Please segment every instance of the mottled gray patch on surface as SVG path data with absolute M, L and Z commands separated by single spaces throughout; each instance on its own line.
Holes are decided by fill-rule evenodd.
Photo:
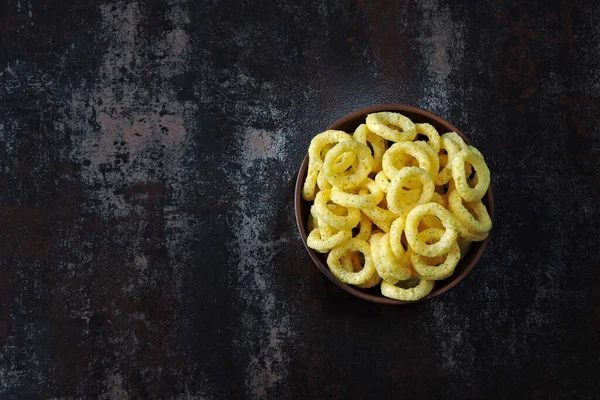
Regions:
M 456 89 L 451 78 L 451 74 L 458 69 L 463 61 L 465 42 L 464 22 L 454 18 L 450 11 L 450 6 L 436 0 L 417 1 L 422 17 L 418 30 L 417 47 L 422 58 L 421 66 L 425 68 L 424 79 L 422 83 L 423 97 L 419 106 L 438 115 L 447 115 L 451 104 L 461 102 L 456 96 Z
M 185 208 L 191 196 L 190 183 L 195 179 L 194 172 L 183 165 L 189 158 L 190 140 L 187 130 L 196 128 L 191 116 L 198 109 L 194 103 L 177 101 L 177 95 L 169 83 L 171 78 L 187 71 L 190 52 L 186 27 L 190 23 L 185 1 L 173 1 L 164 17 L 173 27 L 155 38 L 152 47 L 147 47 L 141 32 L 145 22 L 144 8 L 139 2 L 119 2 L 99 5 L 105 40 L 108 44 L 96 79 L 86 83 L 72 94 L 71 102 L 65 106 L 65 128 L 73 132 L 70 158 L 83 166 L 79 175 L 89 207 L 107 223 L 121 225 L 121 234 L 128 237 L 132 228 L 136 234 L 128 239 L 124 257 L 128 260 L 118 281 L 104 283 L 117 286 L 101 288 L 101 292 L 113 290 L 113 300 L 103 305 L 109 317 L 107 322 L 117 328 L 105 339 L 108 345 L 120 349 L 107 373 L 101 398 L 112 399 L 146 396 L 143 388 L 132 388 L 130 381 L 132 375 L 141 374 L 143 380 L 159 382 L 170 376 L 182 387 L 191 377 L 168 371 L 166 362 L 184 357 L 181 340 L 187 328 L 185 319 L 178 316 L 175 309 L 162 315 L 160 325 L 155 325 L 156 311 L 143 305 L 150 300 L 159 311 L 185 301 L 183 288 L 188 278 L 191 259 L 190 244 L 193 238 L 193 229 L 201 222 Z M 131 359 L 144 363 L 152 352 L 159 358 L 157 367 L 142 366 L 136 371 L 122 369 L 122 360 Z M 88 319 L 95 305 L 78 315 Z M 153 237 L 160 237 L 163 243 L 153 243 Z M 96 302 L 95 298 L 88 298 L 88 303 Z
M 236 132 L 235 152 L 230 162 L 239 164 L 239 170 L 231 175 L 231 179 L 238 191 L 232 218 L 235 240 L 231 243 L 233 250 L 230 263 L 237 266 L 232 275 L 235 290 L 239 297 L 239 310 L 252 310 L 241 317 L 242 324 L 235 336 L 241 339 L 234 341 L 236 353 L 242 354 L 248 349 L 254 349 L 246 362 L 244 382 L 247 397 L 254 398 L 272 397 L 271 390 L 281 385 L 287 377 L 289 360 L 286 354 L 286 347 L 294 336 L 288 311 L 278 306 L 281 302 L 281 295 L 273 278 L 272 268 L 276 268 L 274 256 L 284 251 L 289 242 L 289 237 L 273 237 L 272 228 L 281 206 L 273 200 L 282 181 L 287 182 L 290 177 L 286 163 L 287 159 L 288 138 L 282 128 L 271 130 L 263 129 L 260 125 L 266 121 L 279 122 L 280 111 L 273 107 L 256 108 L 251 105 L 239 104 L 240 119 L 247 122 L 239 124 L 241 132 Z M 247 77 L 238 81 L 237 85 L 254 87 L 258 84 L 253 78 Z M 273 171 L 278 171 L 284 175 L 278 176 Z M 236 90 L 234 86 L 228 90 Z

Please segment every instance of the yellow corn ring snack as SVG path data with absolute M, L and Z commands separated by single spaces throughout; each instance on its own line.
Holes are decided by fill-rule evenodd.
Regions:
M 398 216 L 392 212 L 386 209 L 382 208 L 378 206 L 367 208 L 363 208 L 361 211 L 375 224 L 382 230 L 385 232 L 390 232 L 391 225 Z
M 434 182 L 436 184 L 436 188 L 440 187 L 444 187 L 444 186 L 451 177 L 451 166 L 448 166 L 448 154 L 438 153 L 439 165 L 438 174 Z
M 327 224 L 322 221 L 320 221 L 317 215 L 314 210 L 314 207 L 311 207 L 310 212 L 309 224 L 312 218 L 314 226 L 308 225 L 308 230 L 311 231 L 315 228 L 319 227 L 320 237 L 323 239 L 327 238 L 337 233 L 338 231 L 337 229 Z M 336 208 L 339 206 L 332 204 L 328 204 L 327 207 L 335 213 L 341 215 L 345 215 Z
M 444 197 L 448 200 L 449 194 L 453 191 L 455 190 L 455 184 L 453 179 L 451 177 L 447 184 L 447 191 Z
M 401 158 L 402 155 L 408 155 L 414 157 L 417 161 L 419 165 L 418 166 L 426 171 L 431 175 L 432 179 L 435 179 L 438 173 L 439 167 L 439 160 L 437 156 L 429 146 L 423 142 L 401 142 L 393 144 L 384 155 L 382 159 L 382 166 L 385 173 L 389 179 L 393 179 L 405 165 L 401 165 L 398 167 L 397 163 Z
M 340 258 L 340 265 L 347 271 L 354 272 L 354 270 L 352 262 L 352 252 L 348 251 Z
M 327 263 L 332 273 L 341 281 L 348 284 L 359 285 L 367 283 L 373 276 L 376 272 L 371 256 L 370 246 L 369 243 L 363 240 L 353 238 L 333 248 L 330 252 L 327 258 Z M 340 259 L 348 250 L 353 251 L 358 251 L 362 253 L 365 260 L 364 266 L 361 271 L 355 272 L 347 271 L 342 267 Z
M 359 272 L 363 268 L 364 258 L 363 258 L 362 262 L 359 256 L 359 252 L 349 250 L 345 254 L 341 259 L 341 264 L 346 270 L 355 272 Z M 376 275 L 378 274 L 373 274 Z
M 342 173 L 352 166 L 358 164 L 355 164 L 356 158 L 356 154 L 348 152 L 340 155 L 334 162 L 333 167 L 333 171 L 336 173 Z
M 333 187 L 325 177 L 323 170 L 322 170 L 318 172 L 317 181 L 317 185 L 320 191 L 321 190 L 325 190 L 330 189 Z
M 368 193 L 362 194 L 356 194 L 347 192 L 336 186 L 332 188 L 330 196 L 332 201 L 337 204 L 347 207 L 360 208 L 367 208 L 375 206 L 380 203 L 384 196 L 384 194 L 379 187 L 376 182 L 369 178 L 367 178 L 359 187 Z M 363 190 L 359 191 L 363 193 Z
M 447 208 L 448 208 L 448 203 L 447 199 L 443 196 L 436 192 L 435 191 L 433 195 L 431 201 L 432 201 L 441 205 L 442 207 Z
M 356 272 L 360 271 L 363 267 L 358 257 L 358 253 L 356 252 L 348 251 L 341 257 L 340 262 L 341 266 L 346 270 L 352 272 Z
M 427 265 L 431 265 L 433 266 L 441 264 L 445 261 L 447 253 L 440 256 L 432 257 L 427 257 L 421 256 L 423 260 Z M 407 251 L 407 255 L 411 261 L 412 256 L 415 254 L 413 250 L 409 248 L 410 249 Z M 411 262 L 410 260 L 413 275 L 416 276 L 420 277 L 419 273 L 417 272 L 416 271 L 412 265 L 412 260 Z
M 418 285 L 412 288 L 406 289 L 390 284 L 384 281 L 381 284 L 381 292 L 383 296 L 399 300 L 408 301 L 415 301 L 420 299 L 428 295 L 432 290 L 434 286 L 434 281 L 421 279 Z
M 490 183 L 490 172 L 488 167 L 483 158 L 479 154 L 469 150 L 463 150 L 456 155 L 452 160 L 452 175 L 458 194 L 464 199 L 469 202 L 481 199 L 486 193 Z M 471 164 L 476 171 L 477 183 L 475 187 L 471 188 L 468 183 L 465 168 L 466 163 Z
M 382 191 L 385 193 L 387 192 L 387 188 L 389 185 L 390 181 L 389 179 L 383 170 L 376 174 L 375 179 L 376 182 Z
M 354 208 L 346 208 L 347 212 L 347 215 L 338 215 L 331 210 L 328 206 L 328 202 L 330 201 L 330 190 L 322 190 L 317 195 L 311 209 L 314 209 L 314 213 L 319 219 L 319 220 L 339 230 L 351 230 L 359 223 L 361 214 L 359 209 Z
M 361 124 L 355 131 L 353 136 L 355 140 L 365 145 L 370 144 L 372 149 L 373 163 L 372 168 L 372 172 L 378 172 L 382 170 L 382 165 L 381 163 L 383 155 L 387 149 L 387 143 L 385 139 L 369 130 L 366 124 Z
M 456 225 L 459 235 L 468 240 L 477 242 L 485 240 L 489 236 L 489 231 L 481 232 L 474 231 L 470 229 L 460 220 L 456 219 L 455 221 Z
M 316 187 L 318 175 L 323 166 L 322 150 L 329 145 L 342 141 L 353 139 L 350 135 L 342 131 L 334 130 L 329 130 L 316 135 L 311 141 L 308 152 L 309 156 L 309 163 L 307 173 L 302 192 L 303 198 L 308 201 L 314 200 L 316 193 Z
M 451 213 L 438 204 L 433 202 L 417 206 L 408 213 L 406 219 L 405 233 L 408 243 L 415 253 L 429 257 L 439 256 L 449 251 L 457 236 L 457 232 L 455 224 L 455 219 Z M 446 230 L 438 242 L 431 244 L 427 244 L 418 237 L 418 226 L 421 220 L 426 215 L 432 215 L 440 219 Z
M 375 272 L 372 277 L 367 281 L 365 283 L 356 285 L 357 287 L 364 288 L 370 288 L 380 284 L 382 280 L 380 276 Z M 360 263 L 358 259 L 358 254 L 353 252 L 354 256 L 352 262 L 354 267 L 354 271 L 357 272 L 363 267 Z M 370 242 L 374 236 L 369 237 L 369 244 L 371 248 L 371 257 L 374 265 L 376 265 L 376 255 L 373 253 L 374 249 Z M 356 268 L 356 264 L 357 260 L 360 268 Z M 375 235 L 377 238 L 378 232 L 372 235 Z
M 484 158 L 482 153 L 475 147 L 470 145 L 466 145 L 467 149 L 476 154 L 483 159 Z
M 467 253 L 471 247 L 472 243 L 472 241 L 463 237 L 460 233 L 457 237 L 456 241 L 460 249 L 460 253 L 461 253 L 460 259 L 464 258 L 464 257 Z
M 422 193 L 423 185 L 421 181 L 415 177 L 410 177 L 406 179 L 402 186 L 402 190 L 400 194 L 401 199 L 404 203 L 409 204 L 416 203 L 420 198 Z M 417 167 L 404 167 L 407 168 L 419 168 Z M 387 199 L 386 202 L 387 205 Z
M 418 141 L 413 143 L 418 147 L 422 148 L 422 149 L 431 161 L 431 165 L 428 170 L 428 168 L 423 168 L 429 173 L 433 180 L 436 178 L 439 170 L 439 159 L 436 153 L 431 146 L 429 146 L 426 142 Z
M 436 266 L 429 264 L 424 257 L 414 252 L 411 255 L 410 259 L 414 269 L 422 278 L 430 280 L 440 280 L 445 279 L 452 275 L 460 259 L 461 252 L 459 246 L 456 241 L 454 241 L 448 252 L 443 255 L 445 259 L 442 263 Z M 434 242 L 440 240 L 444 233 L 444 229 L 431 228 L 419 233 L 420 240 L 427 243 L 431 241 Z
M 370 238 L 369 239 L 369 244 L 371 248 L 371 256 L 374 263 L 376 265 L 381 263 L 379 252 L 378 242 L 380 238 L 384 235 L 384 232 L 378 231 L 372 233 Z
M 366 119 L 366 124 L 369 130 L 385 139 L 395 142 L 410 141 L 414 140 L 416 133 L 415 124 L 408 118 L 401 114 L 392 112 L 379 112 L 377 113 L 369 114 Z
M 388 271 L 387 268 L 382 259 L 380 243 L 381 239 L 385 234 L 381 232 L 373 234 L 370 239 L 371 254 L 374 265 L 376 270 L 376 274 L 381 278 L 387 282 L 394 284 L 398 282 L 398 279 L 393 277 Z
M 309 232 L 318 227 L 318 220 L 314 217 L 312 213 L 310 213 L 308 218 L 307 225 L 307 229 Z
M 378 272 L 383 279 L 387 281 L 380 271 L 380 269 L 384 271 L 385 274 L 392 277 L 396 280 L 407 280 L 411 275 L 409 260 L 407 257 L 397 258 L 391 247 L 390 240 L 390 234 L 386 232 L 379 240 L 377 244 L 379 257 L 382 265 L 376 266 Z
M 352 252 L 351 255 L 351 260 L 354 272 L 356 272 L 360 271 L 363 267 L 364 259 L 361 261 L 359 257 L 360 252 Z
M 390 183 L 387 190 L 386 200 L 389 210 L 398 215 L 403 215 L 409 211 L 415 206 L 419 204 L 424 204 L 432 201 L 435 187 L 432 178 L 424 169 L 416 167 L 405 167 L 400 170 Z M 420 196 L 417 200 L 412 202 L 403 197 L 405 193 L 403 187 L 411 180 L 418 180 L 421 184 L 421 191 Z
M 445 150 L 447 154 L 442 155 L 446 157 L 439 156 L 441 165 L 443 162 L 444 167 L 440 169 L 436 178 L 434 179 L 435 185 L 443 185 L 449 182 L 452 177 L 452 161 L 455 155 L 459 153 L 460 151 L 468 149 L 466 144 L 462 138 L 455 132 L 449 132 L 441 135 L 440 150 Z
M 455 214 L 452 210 L 452 206 L 450 206 L 450 211 L 455 215 L 455 222 L 459 235 L 465 239 L 471 241 L 484 241 L 488 236 L 490 230 L 480 231 L 471 229 L 459 216 L 460 215 L 467 218 L 465 213 L 465 211 L 470 214 L 468 210 L 462 208 L 466 208 L 463 204 L 464 199 L 461 198 L 456 191 L 455 187 L 451 184 L 450 189 L 447 195 L 448 199 L 450 199 L 450 194 L 455 193 L 453 196 L 454 202 L 454 209 L 459 211 L 459 215 Z M 484 213 L 489 217 L 486 210 L 484 211 L 480 210 L 481 217 L 478 216 L 477 220 L 471 215 L 474 221 L 480 221 L 483 217 L 483 223 L 482 227 L 486 227 L 488 223 Z M 457 196 L 462 200 L 458 203 Z M 489 222 L 491 229 L 491 219 Z
M 353 140 L 346 140 L 338 143 L 328 152 L 324 160 L 323 169 L 325 176 L 332 185 L 347 190 L 357 187 L 366 179 L 371 171 L 373 159 L 370 152 L 369 148 L 365 145 Z M 347 152 L 351 152 L 355 154 L 358 164 L 350 169 L 339 173 L 334 170 L 335 161 L 338 157 Z
M 355 237 L 355 238 L 363 240 L 368 241 L 371 235 L 372 231 L 372 222 L 366 215 L 362 214 L 361 215 L 359 226 L 360 226 L 359 232 Z
M 321 236 L 321 232 L 322 228 L 314 228 L 310 233 L 307 238 L 307 245 L 316 251 L 321 253 L 325 253 L 329 251 L 334 248 L 334 247 L 343 243 L 352 238 L 352 234 L 351 230 L 340 230 L 336 233 L 328 237 L 324 238 Z
M 327 238 L 337 233 L 339 230 L 334 227 L 329 225 L 323 221 L 319 221 L 318 224 L 322 239 L 323 238 Z M 347 215 L 348 211 L 345 207 L 334 204 L 327 204 L 327 208 L 332 211 L 331 212 L 337 216 L 343 216 Z M 313 214 L 312 209 L 311 210 L 311 214 Z M 317 219 L 318 221 L 318 216 Z
M 340 260 L 340 265 L 347 271 L 351 272 L 355 272 L 353 267 L 351 257 L 348 252 L 347 254 L 343 255 L 341 259 Z
M 376 273 L 374 273 L 372 277 L 367 281 L 365 283 L 356 285 L 357 287 L 362 288 L 370 288 L 374 287 L 378 285 L 382 282 L 382 278 Z
M 334 214 L 338 216 L 342 216 L 347 215 L 347 208 L 338 204 L 328 203 L 327 206 Z
M 492 226 L 492 221 L 484 204 L 479 200 L 471 202 L 467 202 L 467 206 L 474 212 L 477 217 L 477 220 L 468 210 L 463 203 L 464 199 L 460 196 L 456 190 L 453 190 L 449 196 L 449 206 L 451 211 L 460 222 L 466 226 L 466 228 L 475 233 L 484 233 L 489 231 Z
M 441 134 L 441 139 L 444 139 L 449 140 L 455 143 L 459 147 L 459 151 L 467 149 L 467 145 L 464 141 L 462 137 L 455 132 L 448 132 L 442 135 Z
M 390 235 L 389 240 L 391 248 L 393 252 L 397 259 L 404 260 L 409 260 L 403 246 L 402 239 L 402 235 L 404 231 L 405 223 L 405 217 L 401 216 L 395 220 L 392 224 L 390 228 L 389 235 Z
M 431 228 L 435 228 L 444 229 L 444 227 L 441 221 L 436 217 L 432 215 L 425 215 L 421 220 L 419 226 L 419 231 L 420 231 Z
M 416 134 L 421 134 L 428 137 L 427 145 L 431 147 L 435 154 L 439 153 L 441 141 L 440 136 L 437 130 L 431 125 L 427 123 L 420 123 L 416 124 Z

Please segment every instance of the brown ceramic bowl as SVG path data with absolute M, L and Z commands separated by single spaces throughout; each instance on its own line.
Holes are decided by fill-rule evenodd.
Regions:
M 312 202 L 305 201 L 302 197 L 301 193 L 308 166 L 308 154 L 301 164 L 296 183 L 295 192 L 295 211 L 298 228 L 305 247 L 309 255 L 319 269 L 333 282 L 348 293 L 371 302 L 394 305 L 408 304 L 415 303 L 387 298 L 381 295 L 379 286 L 369 289 L 361 289 L 346 284 L 338 280 L 330 271 L 326 263 L 326 255 L 317 252 L 307 246 L 307 222 Z M 406 116 L 416 123 L 430 123 L 441 133 L 453 131 L 459 134 L 468 145 L 472 142 L 458 129 L 440 117 L 415 107 L 400 105 L 381 105 L 365 108 L 347 115 L 330 125 L 327 129 L 332 129 L 353 132 L 364 121 L 369 113 L 385 111 L 399 112 Z M 447 291 L 458 284 L 475 266 L 482 255 L 489 241 L 489 237 L 481 242 L 474 242 L 466 256 L 459 262 L 453 275 L 447 279 L 436 282 L 435 286 L 431 293 L 419 301 L 430 299 Z M 482 201 L 486 206 L 493 221 L 494 215 L 494 204 L 491 184 Z

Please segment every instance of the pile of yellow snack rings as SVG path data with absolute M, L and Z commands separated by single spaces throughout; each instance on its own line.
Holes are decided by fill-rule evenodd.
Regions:
M 482 154 L 474 147 L 466 144 L 456 132 L 440 133 L 429 123 L 415 123 L 402 114 L 393 112 L 370 113 L 365 120 L 352 134 L 337 130 L 328 130 L 317 135 L 312 139 L 309 149 L 309 165 L 302 191 L 303 199 L 313 202 L 308 222 L 307 245 L 319 253 L 327 253 L 327 264 L 333 275 L 342 282 L 362 288 L 370 288 L 380 285 L 382 295 L 398 300 L 413 301 L 423 298 L 432 291 L 435 281 L 446 279 L 452 275 L 459 261 L 469 249 L 472 241 L 483 241 L 493 225 L 486 207 L 481 201 L 490 184 L 490 172 Z

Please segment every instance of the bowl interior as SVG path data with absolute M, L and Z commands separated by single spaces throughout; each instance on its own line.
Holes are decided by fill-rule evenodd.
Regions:
M 381 295 L 379 286 L 369 289 L 356 288 L 339 281 L 330 271 L 326 263 L 326 255 L 317 252 L 308 247 L 306 242 L 307 234 L 306 226 L 312 202 L 305 201 L 302 197 L 301 192 L 302 186 L 306 176 L 308 165 L 308 156 L 306 156 L 301 166 L 296 183 L 295 194 L 295 210 L 298 227 L 304 244 L 311 258 L 322 272 L 337 285 L 346 291 L 356 296 L 372 302 L 395 305 L 416 303 L 402 301 L 388 298 Z M 327 129 L 333 129 L 352 132 L 361 124 L 369 113 L 384 111 L 390 111 L 399 112 L 406 116 L 416 123 L 431 123 L 441 134 L 446 132 L 453 131 L 460 135 L 468 145 L 472 143 L 460 130 L 441 118 L 428 112 L 410 106 L 394 105 L 382 105 L 384 106 L 369 107 L 347 115 L 330 125 Z M 454 273 L 450 278 L 436 282 L 435 286 L 431 293 L 419 301 L 430 299 L 447 291 L 463 279 L 474 267 L 482 255 L 489 241 L 489 237 L 481 242 L 474 242 L 466 256 L 459 262 Z M 491 184 L 482 201 L 486 206 L 493 221 L 494 207 L 492 189 Z

